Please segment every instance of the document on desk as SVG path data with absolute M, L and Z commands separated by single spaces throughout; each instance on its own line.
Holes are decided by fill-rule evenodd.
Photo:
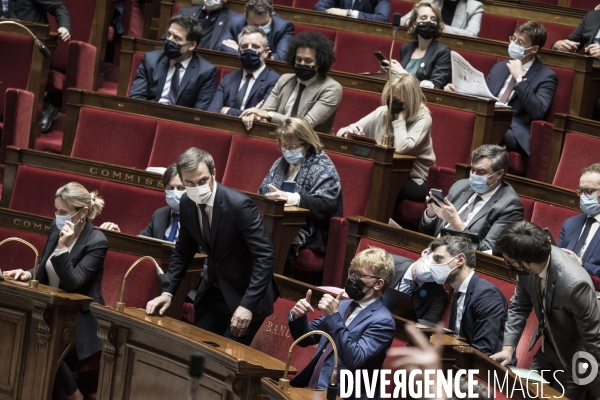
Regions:
M 476 69 L 459 54 L 454 51 L 451 52 L 452 72 L 452 82 L 459 93 L 475 96 L 495 99 L 497 102 L 499 99 L 491 94 L 486 83 L 484 74 Z

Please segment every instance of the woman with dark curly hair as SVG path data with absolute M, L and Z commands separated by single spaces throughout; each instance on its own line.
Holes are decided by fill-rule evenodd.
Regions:
M 336 111 L 342 99 L 342 86 L 326 74 L 335 60 L 332 42 L 324 36 L 314 31 L 306 31 L 295 37 L 290 44 L 286 58 L 287 63 L 295 69 L 295 74 L 283 74 L 274 87 L 262 108 L 254 107 L 243 111 L 241 117 L 247 129 L 251 129 L 254 121 L 264 120 L 279 124 L 291 117 L 303 117 L 315 131 L 333 133 L 333 123 Z

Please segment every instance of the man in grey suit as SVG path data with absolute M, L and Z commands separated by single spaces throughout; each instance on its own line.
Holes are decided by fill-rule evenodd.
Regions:
M 600 398 L 600 375 L 598 375 L 597 360 L 600 360 L 600 310 L 589 274 L 577 262 L 561 249 L 551 245 L 550 240 L 542 229 L 530 222 L 520 221 L 505 228 L 496 241 L 496 248 L 503 256 L 506 263 L 514 273 L 518 274 L 515 294 L 512 298 L 505 327 L 504 344 L 503 350 L 490 357 L 505 365 L 509 362 L 518 344 L 527 320 L 533 307 L 538 321 L 538 328 L 530 345 L 530 351 L 539 338 L 543 336 L 541 348 L 534 356 L 531 369 L 539 370 L 553 370 L 552 374 L 546 373 L 544 377 L 551 382 L 553 387 L 570 399 L 581 399 L 587 389 L 596 398 Z M 587 357 L 581 353 L 587 352 Z
M 508 168 L 508 154 L 504 148 L 496 145 L 483 145 L 473 151 L 471 158 L 471 169 L 470 178 L 461 180 L 452 185 L 444 202 L 435 199 L 431 200 L 431 194 L 427 197 L 428 205 L 419 225 L 419 231 L 432 236 L 439 237 L 442 227 L 458 231 L 462 231 L 477 234 L 480 240 L 479 250 L 491 253 L 494 249 L 494 243 L 501 230 L 507 225 L 515 221 L 523 220 L 523 206 L 517 194 L 509 184 L 502 180 Z
M 307 120 L 316 132 L 333 133 L 333 123 L 336 111 L 342 99 L 342 86 L 327 75 L 335 59 L 332 42 L 326 37 L 314 31 L 306 31 L 297 36 L 291 41 L 286 58 L 287 64 L 295 69 L 295 74 L 283 74 L 275 85 L 262 108 L 253 107 L 242 112 L 241 117 L 247 129 L 251 129 L 254 121 L 266 121 L 280 124 L 289 117 L 301 117 Z
M 480 30 L 482 17 L 484 9 L 482 2 L 474 0 L 432 0 L 431 2 L 438 7 L 442 15 L 442 19 L 445 25 L 444 33 L 467 36 L 477 37 Z M 402 17 L 400 24 L 407 25 L 412 11 Z

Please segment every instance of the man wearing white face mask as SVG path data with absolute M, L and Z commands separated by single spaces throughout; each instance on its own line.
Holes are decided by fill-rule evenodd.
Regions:
M 558 82 L 558 75 L 539 60 L 536 55 L 545 44 L 547 36 L 546 30 L 544 26 L 534 21 L 528 21 L 518 26 L 510 40 L 508 51 L 511 60 L 498 62 L 492 68 L 486 78 L 486 83 L 491 93 L 499 98 L 499 102 L 505 104 L 515 110 L 510 127 L 505 136 L 504 143 L 508 151 L 515 151 L 527 157 L 531 154 L 530 139 L 530 127 L 533 120 L 544 119 L 551 104 Z M 451 91 L 456 91 L 452 85 L 447 85 L 444 90 Z
M 596 163 L 584 169 L 582 174 L 577 192 L 580 197 L 580 204 L 583 214 L 578 215 L 570 218 L 565 221 L 561 230 L 557 245 L 571 255 L 578 263 L 582 265 L 589 274 L 600 278 L 600 230 L 598 229 L 600 225 L 600 205 L 597 198 L 600 194 L 600 164 Z
M 494 249 L 495 240 L 503 228 L 512 222 L 523 220 L 523 206 L 517 194 L 511 186 L 502 180 L 508 168 L 508 154 L 504 148 L 496 145 L 483 145 L 473 151 L 471 158 L 471 173 L 469 179 L 463 179 L 453 184 L 443 203 L 435 198 L 430 201 L 432 194 L 427 197 L 428 205 L 419 225 L 419 231 L 438 238 L 443 228 L 477 234 L 480 240 L 479 250 L 491 253 Z
M 422 273 L 416 275 L 418 280 L 433 281 L 439 284 L 449 283 L 454 289 L 454 296 L 448 329 L 452 330 L 466 339 L 467 343 L 487 355 L 493 354 L 501 350 L 504 338 L 504 326 L 507 316 L 508 302 L 498 287 L 482 278 L 475 272 L 476 256 L 469 239 L 453 236 L 446 236 L 431 242 L 432 260 L 428 267 L 429 271 L 425 268 Z
M 177 170 L 186 190 L 180 201 L 180 232 L 169 266 L 170 286 L 158 297 L 148 302 L 146 310 L 148 314 L 163 314 L 169 306 L 199 246 L 207 253 L 207 261 L 200 285 L 194 299 L 194 325 L 211 332 L 219 334 L 243 344 L 249 345 L 265 318 L 273 313 L 273 303 L 279 295 L 274 279 L 275 255 L 270 238 L 265 228 L 261 214 L 252 200 L 245 195 L 216 182 L 214 160 L 210 154 L 200 149 L 192 147 L 184 152 L 177 160 Z

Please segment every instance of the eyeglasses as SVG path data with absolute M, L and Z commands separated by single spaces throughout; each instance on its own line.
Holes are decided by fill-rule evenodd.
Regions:
M 362 279 L 364 277 L 369 277 L 379 279 L 383 279 L 381 278 L 376 276 L 364 274 L 357 270 L 355 270 L 351 268 L 349 268 L 348 272 L 349 276 L 354 276 L 358 279 Z
M 581 196 L 583 194 L 589 197 L 596 195 L 596 196 L 600 196 L 600 193 L 596 193 L 600 191 L 600 188 L 585 188 L 587 189 L 577 188 L 576 191 L 577 196 Z
M 280 149 L 283 150 L 294 151 L 300 149 L 304 147 L 305 143 L 303 143 L 299 145 L 280 145 Z
M 518 39 L 514 36 L 510 36 L 509 38 L 509 42 L 512 43 L 516 44 L 520 46 L 525 47 L 525 43 L 522 40 Z

